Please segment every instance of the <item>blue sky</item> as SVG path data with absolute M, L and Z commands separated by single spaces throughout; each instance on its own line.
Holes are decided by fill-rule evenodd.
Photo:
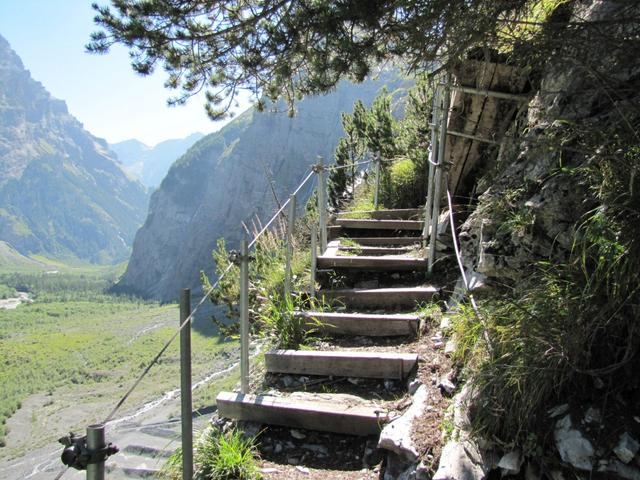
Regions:
M 91 5 L 92 0 L 0 0 L 0 34 L 7 39 L 35 80 L 39 80 L 52 95 L 66 101 L 70 111 L 91 133 L 113 143 L 127 139 L 135 138 L 151 146 L 163 140 L 183 137 L 197 131 L 207 133 L 220 129 L 224 122 L 210 122 L 204 111 L 202 98 L 192 98 L 185 107 L 166 107 L 166 100 L 172 93 L 163 87 L 164 73 L 160 71 L 149 77 L 141 77 L 131 70 L 127 51 L 119 46 L 113 47 L 110 53 L 104 56 L 85 54 L 84 45 L 88 42 L 90 33 L 96 29 L 92 20 L 94 15 Z M 248 102 L 243 100 L 238 112 L 248 107 Z M 96 0 L 102 5 L 109 0 Z

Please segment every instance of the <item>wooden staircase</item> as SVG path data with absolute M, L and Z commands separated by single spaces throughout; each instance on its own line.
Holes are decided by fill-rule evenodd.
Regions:
M 371 351 L 354 342 L 357 338 L 414 338 L 420 330 L 421 318 L 415 313 L 419 305 L 430 301 L 440 291 L 436 287 L 419 284 L 406 286 L 385 285 L 378 288 L 322 288 L 317 293 L 317 297 L 334 311 L 306 311 L 297 313 L 298 318 L 307 319 L 305 327 L 319 334 L 340 339 L 339 343 L 320 350 L 276 350 L 265 353 L 266 372 L 270 374 L 356 379 L 374 379 L 405 382 L 416 371 L 419 359 L 414 351 Z M 423 222 L 417 219 L 422 213 L 421 209 L 370 211 L 367 219 L 348 218 L 349 214 L 338 214 L 333 227 L 349 237 L 350 241 L 334 239 L 317 259 L 317 270 L 342 270 L 347 277 L 362 272 L 386 273 L 401 272 L 415 275 L 426 271 L 426 263 L 419 251 Z M 248 395 L 221 391 L 217 398 L 219 416 L 282 426 L 354 435 L 377 435 L 392 414 L 385 406 L 366 398 L 343 397 L 339 394 L 323 394 L 321 398 L 283 391 L 267 395 Z

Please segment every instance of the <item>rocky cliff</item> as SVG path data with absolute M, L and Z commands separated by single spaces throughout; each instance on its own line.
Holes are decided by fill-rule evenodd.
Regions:
M 368 81 L 357 86 L 344 82 L 331 94 L 306 99 L 298 103 L 296 116 L 289 118 L 286 113 L 247 111 L 221 130 L 202 139 L 172 166 L 158 190 L 152 195 L 148 217 L 136 236 L 132 255 L 127 269 L 117 288 L 164 301 L 175 299 L 182 287 L 199 288 L 199 272 L 203 269 L 211 275 L 213 268 L 211 253 L 219 237 L 225 237 L 231 247 L 236 246 L 242 232 L 241 222 L 250 222 L 256 215 L 265 221 L 274 211 L 275 203 L 270 184 L 271 179 L 278 197 L 282 202 L 304 177 L 319 154 L 330 160 L 341 133 L 340 112 L 350 111 L 356 98 L 369 103 L 386 82 L 400 83 L 395 76 L 387 75 L 376 81 Z M 312 192 L 310 186 L 302 195 L 307 196 Z
M 185 153 L 194 143 L 205 136 L 201 133 L 195 133 L 181 139 L 172 139 L 161 142 L 153 147 L 147 145 L 135 139 L 108 145 L 117 155 L 119 161 L 124 165 L 126 170 L 134 175 L 148 188 L 157 188 L 174 161 Z
M 135 232 L 144 219 L 148 198 L 146 191 L 140 183 L 127 176 L 108 149 L 106 142 L 91 135 L 68 111 L 64 101 L 53 98 L 39 82 L 34 81 L 6 40 L 0 36 L 0 239 L 9 243 L 23 254 L 42 254 L 53 257 L 68 259 L 78 258 L 86 261 L 103 263 L 125 260 L 129 252 Z

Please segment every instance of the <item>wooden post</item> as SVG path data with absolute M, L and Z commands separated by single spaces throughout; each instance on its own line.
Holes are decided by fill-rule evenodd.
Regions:
M 293 239 L 295 231 L 296 198 L 296 194 L 291 194 L 289 200 L 289 210 L 287 220 L 286 242 L 285 265 L 284 294 L 286 301 L 291 301 L 292 258 L 293 254 Z
M 240 361 L 241 371 L 241 393 L 246 394 L 249 390 L 249 320 L 248 305 L 249 301 L 248 297 L 249 281 L 249 268 L 248 245 L 246 237 L 246 233 L 242 232 L 244 236 L 241 242 L 240 257 L 240 321 L 241 347 L 241 357 Z
M 325 251 L 327 247 L 327 236 L 326 213 L 326 178 L 323 159 L 321 156 L 318 156 L 317 173 L 318 177 L 317 188 L 317 195 L 319 218 L 320 240 L 321 252 Z
M 182 453 L 182 476 L 183 480 L 192 480 L 193 474 L 193 436 L 192 413 L 192 380 L 191 357 L 191 320 L 180 330 L 180 357 L 181 385 L 181 431 Z M 191 314 L 191 302 L 190 289 L 183 289 L 181 293 L 180 302 L 180 326 L 184 323 Z
M 440 90 L 437 85 L 432 100 L 432 113 L 431 136 L 431 150 L 429 154 L 429 163 L 427 187 L 427 195 L 425 207 L 425 212 L 424 225 L 422 235 L 423 239 L 422 244 L 424 251 L 424 256 L 427 256 L 427 250 L 429 230 L 431 222 L 431 211 L 433 207 L 433 199 L 434 175 L 435 169 L 434 164 L 437 164 L 438 138 L 437 139 L 438 131 L 437 125 L 438 117 L 438 110 Z
M 375 175 L 374 199 L 374 210 L 378 210 L 379 199 L 380 177 L 380 152 L 376 152 L 374 161 Z
M 311 228 L 311 261 L 310 284 L 310 297 L 315 298 L 316 269 L 317 265 L 317 228 L 315 223 L 312 223 Z
M 88 426 L 86 431 L 87 435 L 86 444 L 88 450 L 98 450 L 106 447 L 105 432 L 105 428 L 104 424 L 96 424 Z M 105 463 L 103 460 L 102 462 L 89 464 L 86 471 L 86 480 L 105 480 Z
M 442 181 L 442 175 L 443 163 L 445 158 L 447 133 L 448 113 L 450 105 L 450 85 L 449 75 L 447 75 L 444 88 L 444 95 L 442 108 L 440 118 L 440 126 L 438 150 L 438 161 L 436 167 L 434 182 L 434 189 L 433 206 L 431 218 L 431 224 L 430 241 L 428 261 L 428 272 L 432 273 L 435 256 L 438 223 L 440 211 L 440 201 Z

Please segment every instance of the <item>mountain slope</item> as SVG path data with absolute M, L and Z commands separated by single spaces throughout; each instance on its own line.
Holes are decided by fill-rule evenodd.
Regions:
M 148 196 L 143 186 L 125 174 L 104 140 L 92 136 L 68 111 L 65 102 L 53 98 L 39 82 L 34 81 L 6 40 L 0 36 L 0 240 L 6 241 L 22 254 L 42 254 L 59 258 L 78 258 L 86 261 L 102 263 L 121 261 L 127 257 L 136 230 L 144 219 Z
M 164 301 L 175 299 L 181 288 L 199 288 L 199 271 L 205 269 L 210 275 L 213 265 L 211 257 L 217 238 L 224 236 L 231 247 L 237 247 L 242 230 L 241 222 L 250 223 L 256 214 L 264 221 L 274 212 L 275 204 L 269 183 L 272 176 L 277 197 L 282 202 L 302 179 L 320 154 L 330 160 L 341 133 L 340 112 L 351 111 L 354 101 L 359 98 L 368 104 L 386 82 L 401 83 L 395 76 L 390 74 L 377 81 L 368 81 L 358 86 L 344 82 L 330 95 L 305 99 L 298 104 L 296 117 L 290 118 L 284 113 L 260 113 L 250 109 L 219 131 L 200 140 L 173 165 L 157 191 L 152 195 L 148 217 L 137 234 L 128 268 L 117 288 Z M 312 184 L 302 193 L 300 202 L 310 196 Z
M 183 139 L 172 139 L 161 142 L 152 148 L 137 140 L 132 139 L 109 145 L 110 149 L 116 153 L 120 162 L 125 166 L 127 171 L 132 173 L 148 188 L 157 188 L 173 162 L 182 155 L 197 141 L 205 136 L 201 133 L 194 133 Z

